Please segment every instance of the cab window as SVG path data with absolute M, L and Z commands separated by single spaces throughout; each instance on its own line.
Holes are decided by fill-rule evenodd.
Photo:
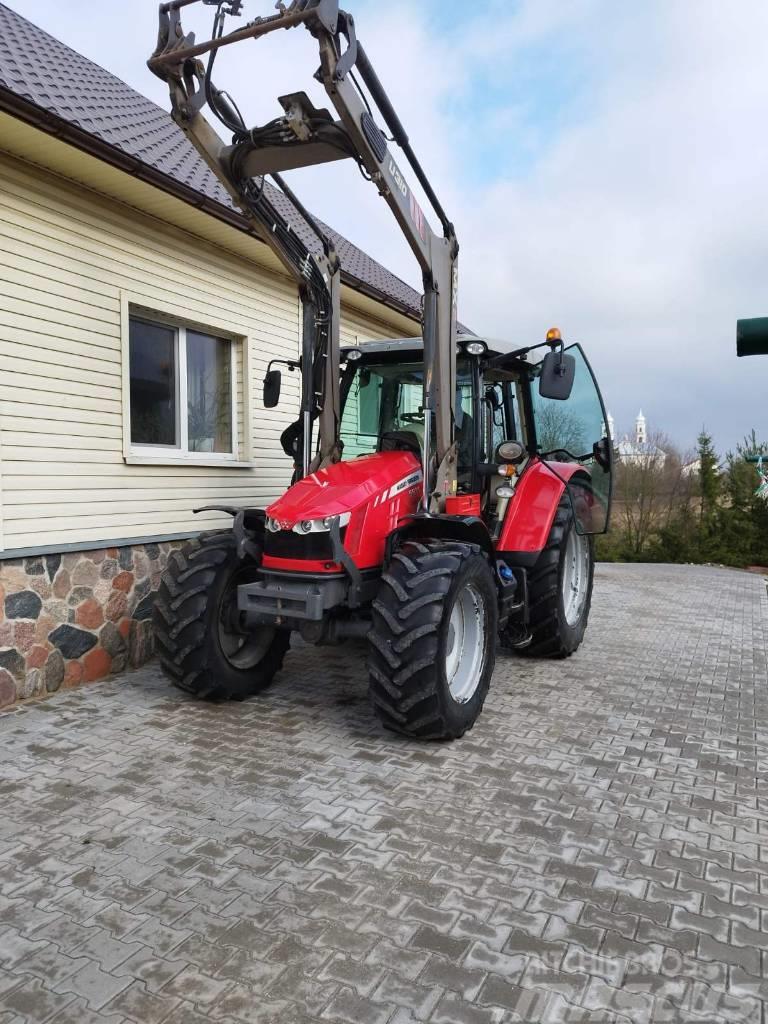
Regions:
M 344 458 L 349 459 L 377 451 L 382 434 L 395 431 L 411 433 L 422 445 L 424 436 L 423 390 L 423 364 L 390 362 L 378 364 L 357 364 L 348 390 L 341 421 L 341 436 L 344 446 Z M 456 421 L 460 473 L 468 471 L 472 464 L 472 442 L 474 418 L 471 379 L 467 366 L 460 361 L 458 369 L 456 404 Z
M 519 416 L 520 400 L 521 399 L 519 381 L 511 376 L 506 376 L 502 379 L 485 379 L 482 385 L 483 412 L 481 451 L 481 461 L 493 462 L 499 445 L 504 441 L 522 439 L 521 424 Z
M 483 395 L 483 429 L 482 438 L 481 461 L 491 462 L 499 445 L 504 441 L 509 439 L 508 434 L 507 418 L 505 414 L 505 403 L 504 390 L 501 383 L 485 384 Z

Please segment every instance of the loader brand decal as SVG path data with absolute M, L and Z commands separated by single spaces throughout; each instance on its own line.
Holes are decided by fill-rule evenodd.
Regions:
M 398 190 L 400 191 L 404 198 L 408 197 L 409 191 L 408 187 L 399 169 L 393 159 L 390 158 L 388 166 L 389 173 L 393 180 Z
M 410 210 L 411 218 L 422 240 L 426 242 L 427 234 L 427 222 L 424 214 L 412 191 L 410 191 Z M 409 197 L 409 189 L 403 176 L 393 159 L 389 158 L 388 171 L 396 187 L 405 199 Z
M 410 203 L 411 217 L 418 231 L 422 241 L 426 241 L 427 236 L 426 229 L 426 221 L 425 216 L 414 195 L 411 192 Z
M 424 476 L 420 470 L 411 474 L 392 486 L 390 489 L 377 496 L 374 502 L 374 507 L 378 506 L 402 493 L 409 488 L 417 488 Z

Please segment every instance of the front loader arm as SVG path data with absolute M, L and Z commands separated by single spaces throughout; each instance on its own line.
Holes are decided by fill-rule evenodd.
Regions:
M 211 79 L 212 59 L 206 69 L 201 62 L 187 55 L 190 47 L 197 53 L 210 49 L 209 44 L 194 48 L 194 34 L 184 35 L 178 10 L 200 0 L 178 0 L 160 7 L 160 24 L 157 47 L 148 65 L 168 85 L 171 99 L 172 116 L 252 226 L 256 235 L 271 248 L 298 286 L 303 308 L 302 360 L 302 398 L 299 423 L 301 475 L 305 475 L 314 469 L 312 448 L 313 422 L 320 418 L 320 451 L 315 466 L 339 459 L 338 436 L 340 409 L 338 377 L 332 373 L 333 353 L 339 351 L 339 319 L 333 312 L 340 306 L 340 263 L 328 239 L 278 176 L 275 183 L 279 191 L 245 175 L 239 165 L 229 157 L 232 146 L 225 142 L 201 112 L 207 103 L 236 139 L 248 133 L 233 104 L 216 88 Z M 322 255 L 311 252 L 278 208 L 280 191 L 286 203 L 293 202 L 324 246 Z M 223 25 L 223 11 L 217 10 L 215 32 Z M 239 11 L 239 0 L 233 0 L 231 14 Z
M 224 16 L 241 14 L 242 0 L 174 0 L 161 6 L 159 40 L 148 67 L 169 85 L 173 117 L 254 227 L 257 235 L 273 250 L 299 286 L 304 308 L 302 358 L 303 473 L 339 458 L 339 357 L 340 275 L 339 260 L 328 238 L 279 176 L 283 170 L 352 158 L 387 202 L 420 265 L 424 284 L 424 509 L 437 512 L 456 485 L 456 451 L 454 441 L 454 413 L 456 378 L 456 311 L 458 246 L 455 233 L 410 145 L 408 138 L 357 36 L 353 17 L 339 8 L 337 0 L 294 0 L 288 5 L 281 2 L 277 14 L 255 20 L 228 35 L 223 32 Z M 227 45 L 303 24 L 318 41 L 321 65 L 317 73 L 340 119 L 314 107 L 304 92 L 279 98 L 285 115 L 263 126 L 248 129 L 231 99 L 213 85 L 211 74 L 218 50 Z M 276 206 L 277 195 L 263 184 L 269 174 L 285 197 L 297 208 L 322 243 L 323 255 L 314 254 L 298 237 Z M 199 44 L 181 28 L 180 9 L 200 2 L 217 7 L 212 38 Z M 442 225 L 442 237 L 433 231 L 391 153 L 387 142 L 394 141 L 403 151 Z M 393 137 L 389 140 L 376 125 L 369 102 L 354 74 L 358 72 Z M 206 104 L 232 134 L 231 145 L 224 141 L 200 112 Z M 320 457 L 311 462 L 312 422 L 319 419 Z M 431 431 L 434 416 L 437 463 L 431 461 Z M 196 58 L 208 54 L 207 67 Z

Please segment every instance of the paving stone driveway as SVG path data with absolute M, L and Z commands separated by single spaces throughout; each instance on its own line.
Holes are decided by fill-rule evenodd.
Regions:
M 168 689 L 154 667 L 0 715 L 0 1024 L 53 1020 L 58 1024 L 342 1021 L 354 1024 L 488 1024 L 505 1021 L 761 1021 L 768 994 L 768 874 L 766 592 L 762 578 L 725 570 L 658 566 L 600 566 L 589 640 L 574 659 L 552 663 L 501 658 L 484 716 L 471 734 L 453 745 L 420 745 L 383 734 L 366 704 L 361 648 L 297 649 L 269 697 L 229 706 L 199 705 Z

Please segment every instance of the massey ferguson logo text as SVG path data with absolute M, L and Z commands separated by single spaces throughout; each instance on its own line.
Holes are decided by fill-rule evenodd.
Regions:
M 404 197 L 408 197 L 408 187 L 393 159 L 390 158 L 388 170 L 396 186 Z
M 407 476 L 387 490 L 377 495 L 373 503 L 374 507 L 381 505 L 390 500 L 404 493 L 407 489 L 411 489 L 415 496 L 419 489 L 419 485 L 423 478 L 421 470 Z

